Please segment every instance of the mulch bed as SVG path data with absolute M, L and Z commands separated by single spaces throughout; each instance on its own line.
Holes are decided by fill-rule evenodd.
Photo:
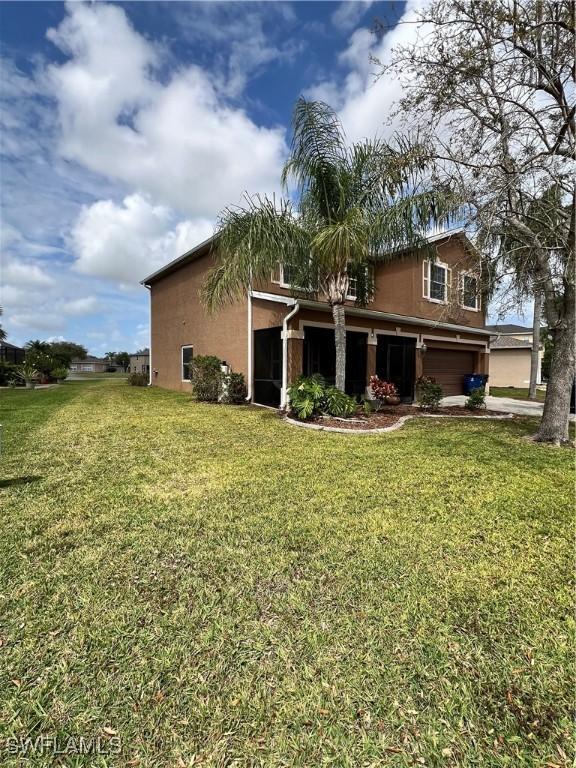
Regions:
M 509 416 L 509 412 L 481 409 L 475 412 L 462 406 L 449 406 L 441 407 L 432 412 L 424 410 L 417 406 L 412 405 L 384 406 L 379 412 L 366 415 L 361 412 L 349 419 L 340 419 L 327 416 L 313 418 L 307 421 L 302 421 L 303 424 L 314 424 L 318 426 L 354 430 L 362 430 L 379 429 L 392 426 L 398 422 L 402 416 L 420 416 L 425 415 L 459 417 L 473 417 L 480 418 L 488 416 Z M 296 417 L 292 416 L 295 421 L 300 421 Z

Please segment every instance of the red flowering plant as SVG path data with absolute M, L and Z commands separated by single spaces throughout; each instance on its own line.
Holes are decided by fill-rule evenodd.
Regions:
M 377 375 L 371 376 L 369 385 L 375 400 L 381 403 L 386 403 L 393 404 L 399 401 L 397 388 L 393 383 L 381 380 Z

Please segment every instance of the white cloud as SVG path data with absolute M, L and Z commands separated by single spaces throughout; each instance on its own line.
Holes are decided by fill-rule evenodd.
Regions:
M 3 284 L 26 288 L 35 287 L 45 287 L 53 284 L 54 280 L 44 269 L 37 264 L 24 261 L 19 261 L 7 256 L 2 256 L 2 263 L 1 274 Z
M 380 68 L 373 63 L 372 56 L 384 64 L 390 63 L 392 50 L 395 46 L 415 39 L 418 34 L 418 26 L 412 22 L 416 19 L 416 10 L 426 0 L 409 0 L 400 22 L 380 38 L 367 28 L 359 28 L 350 36 L 347 47 L 338 57 L 338 63 L 347 70 L 344 77 L 324 80 L 313 85 L 306 93 L 310 98 L 321 98 L 329 103 L 338 111 L 347 136 L 351 141 L 376 135 L 389 137 L 400 125 L 390 118 L 395 103 L 402 97 L 403 87 L 397 78 L 377 77 Z
M 82 273 L 133 285 L 148 274 L 192 247 L 212 234 L 213 226 L 209 220 L 176 221 L 171 210 L 164 206 L 155 205 L 138 193 L 125 198 L 120 206 L 111 200 L 99 201 L 89 206 L 84 207 L 73 229 L 71 237 L 72 246 L 77 258 L 75 269 Z
M 62 310 L 66 315 L 75 316 L 79 316 L 95 314 L 103 309 L 102 303 L 95 296 L 91 296 L 87 297 L 83 297 L 65 302 L 62 306 Z
M 341 2 L 336 10 L 332 15 L 331 19 L 333 24 L 342 31 L 350 31 L 358 24 L 366 11 L 372 4 L 372 0 L 345 0 Z
M 58 28 L 49 32 L 50 39 L 70 58 L 66 63 L 49 67 L 48 80 L 58 104 L 61 132 L 60 151 L 65 157 L 76 161 L 92 171 L 103 174 L 193 218 L 211 218 L 227 204 L 237 202 L 245 190 L 268 192 L 277 189 L 281 166 L 286 152 L 284 129 L 258 127 L 242 109 L 232 107 L 223 99 L 215 84 L 203 69 L 194 65 L 177 71 L 165 82 L 154 74 L 162 52 L 134 30 L 121 7 L 100 4 L 88 5 L 72 3 L 67 6 L 68 15 Z

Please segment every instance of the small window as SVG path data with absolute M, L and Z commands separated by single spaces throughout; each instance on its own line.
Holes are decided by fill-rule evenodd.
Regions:
M 358 296 L 358 278 L 350 274 L 354 271 L 352 265 L 348 264 L 347 268 L 349 276 L 349 281 L 348 290 L 346 298 L 349 300 L 357 300 Z M 369 277 L 373 277 L 372 270 L 371 266 L 366 265 L 365 269 L 366 277 L 366 281 Z
M 193 345 L 187 345 L 181 347 L 181 371 L 182 381 L 190 381 L 191 375 L 191 366 L 193 355 Z
M 461 276 L 461 301 L 462 307 L 476 311 L 478 311 L 480 300 L 478 286 L 478 280 L 476 276 L 470 274 L 464 273 Z
M 451 270 L 444 263 L 425 261 L 423 267 L 424 271 L 423 276 L 423 296 L 431 301 L 442 303 L 446 303 L 448 299 L 448 290 Z

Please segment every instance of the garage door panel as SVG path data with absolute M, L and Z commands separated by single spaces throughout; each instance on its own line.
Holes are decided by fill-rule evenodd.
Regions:
M 445 395 L 458 395 L 463 394 L 463 377 L 474 372 L 475 353 L 471 351 L 456 350 L 437 348 L 428 348 L 424 356 L 423 371 L 424 375 L 433 377 L 442 387 Z

